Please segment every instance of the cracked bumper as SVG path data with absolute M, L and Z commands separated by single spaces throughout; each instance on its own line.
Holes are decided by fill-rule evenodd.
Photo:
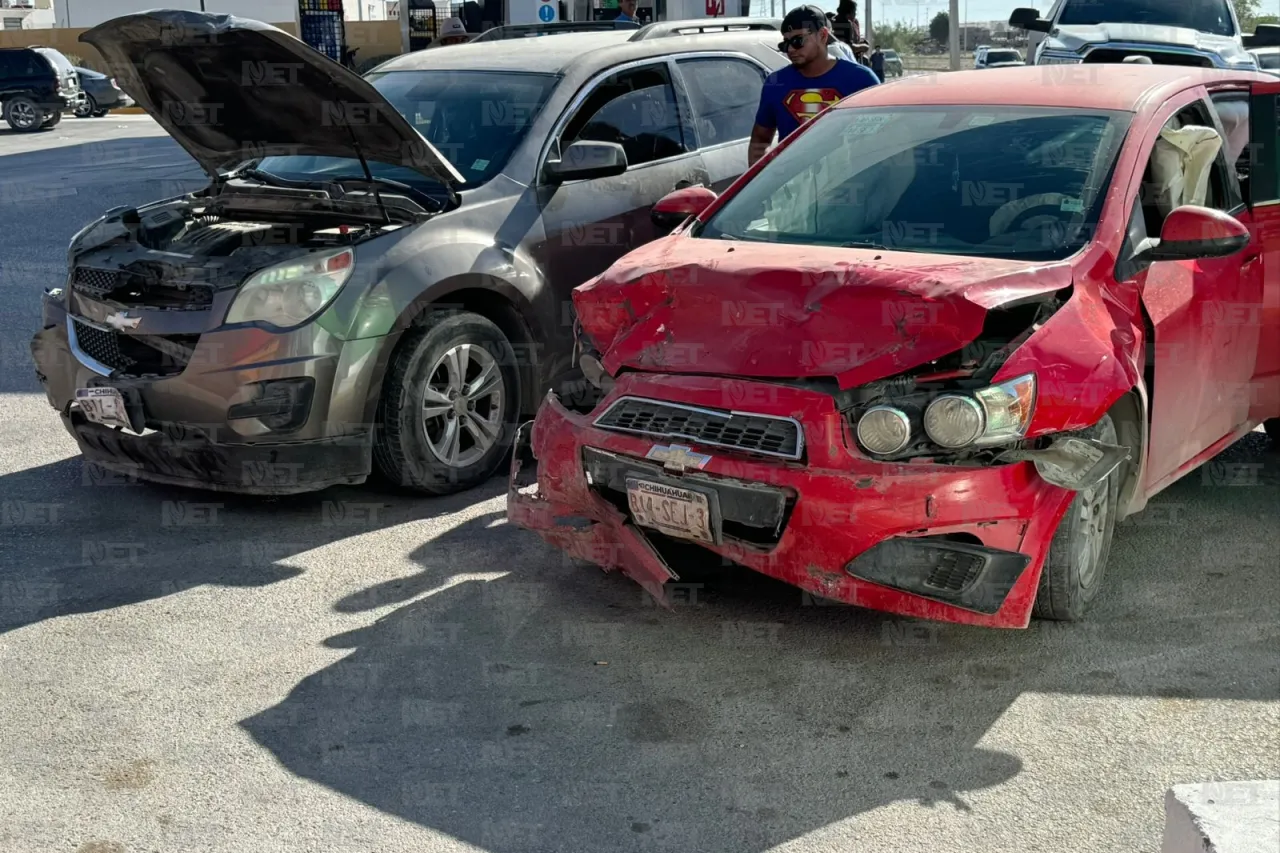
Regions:
M 774 413 L 796 414 L 805 426 L 809 456 L 805 463 L 758 461 L 695 445 L 713 458 L 698 474 L 700 480 L 783 490 L 789 495 L 787 514 L 775 545 L 750 544 L 725 535 L 720 544 L 700 546 L 736 563 L 798 587 L 816 597 L 911 617 L 991 627 L 1022 628 L 1028 625 L 1042 565 L 1054 532 L 1075 493 L 1044 482 L 1029 463 L 967 468 L 954 466 L 885 464 L 863 459 L 848 450 L 830 399 L 806 390 L 777 390 Z M 590 416 L 574 415 L 549 394 L 535 421 L 524 424 L 518 433 L 509 486 L 508 518 L 573 556 L 628 575 L 666 605 L 665 583 L 678 578 L 625 509 L 625 497 L 588 481 L 583 451 L 601 451 L 642 467 L 656 440 L 594 428 Z M 722 395 L 711 399 L 712 379 L 662 377 L 623 380 L 609 397 L 630 394 L 707 407 L 722 405 Z M 925 588 L 909 562 L 922 553 L 946 552 L 982 562 L 973 586 L 960 592 Z

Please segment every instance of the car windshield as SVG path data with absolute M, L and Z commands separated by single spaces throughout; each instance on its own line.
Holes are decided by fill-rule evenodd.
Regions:
M 1004 62 L 1016 62 L 1021 61 L 1021 56 L 1015 51 L 1010 50 L 1006 51 L 989 51 L 986 55 L 986 61 L 990 64 Z
M 1087 244 L 1099 218 L 1106 187 L 1131 113 L 1019 107 L 960 106 L 834 110 L 819 118 L 733 196 L 696 232 L 698 237 L 830 246 L 871 247 L 905 251 L 1018 259 L 1053 260 L 1067 257 Z
M 1104 23 L 1129 23 L 1181 27 L 1188 28 L 1211 34 L 1230 36 L 1237 34 L 1226 0 L 1109 0 L 1105 4 L 1093 0 L 1067 0 L 1058 20 L 1059 25 L 1094 25 Z
M 889 59 L 896 59 L 899 57 L 894 50 L 884 50 L 883 53 L 884 56 Z
M 365 77 L 463 176 L 467 188 L 488 182 L 502 170 L 557 82 L 556 75 L 463 70 L 381 71 Z M 363 171 L 357 158 L 294 156 L 265 157 L 256 167 L 260 171 L 293 180 L 322 180 L 339 176 L 363 176 Z M 429 178 L 409 168 L 383 163 L 369 163 L 372 175 L 399 181 L 427 191 L 434 186 Z

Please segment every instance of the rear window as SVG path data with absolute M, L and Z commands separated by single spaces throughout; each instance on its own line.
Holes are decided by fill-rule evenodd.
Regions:
M 56 50 L 48 48 L 38 48 L 34 50 L 51 63 L 51 65 L 63 75 L 70 73 L 74 73 L 74 69 L 69 60 L 62 54 Z
M 988 63 L 1011 62 L 1016 62 L 1021 60 L 1020 55 L 1015 51 L 1010 50 L 1006 51 L 989 51 L 986 55 L 986 60 Z

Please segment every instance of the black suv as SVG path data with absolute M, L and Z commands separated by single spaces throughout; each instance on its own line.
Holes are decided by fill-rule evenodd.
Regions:
M 85 97 L 74 68 L 66 57 L 56 50 L 43 47 L 31 47 L 19 49 L 0 49 L 0 115 L 14 131 L 31 132 L 54 127 L 60 122 L 63 112 L 73 110 Z

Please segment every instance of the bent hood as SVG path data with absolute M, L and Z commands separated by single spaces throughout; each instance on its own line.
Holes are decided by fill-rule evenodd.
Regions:
M 1057 291 L 1071 285 L 1071 267 L 1065 261 L 1050 264 L 858 249 L 839 249 L 730 242 L 677 236 L 661 239 L 626 256 L 601 276 L 574 290 L 574 305 L 583 328 L 604 354 L 604 366 L 614 376 L 623 368 L 654 372 L 725 375 L 750 378 L 834 377 L 843 390 L 920 366 L 959 350 L 980 336 L 989 310 Z
M 250 159 L 276 155 L 357 157 L 357 148 L 368 160 L 410 168 L 443 183 L 459 183 L 463 177 L 370 83 L 282 30 L 260 22 L 228 15 L 172 10 L 160 10 L 115 18 L 82 34 L 80 39 L 96 48 L 104 57 L 109 75 L 212 175 Z
M 1191 28 L 1134 23 L 1101 23 L 1094 25 L 1059 25 L 1049 36 L 1051 40 L 1058 42 L 1061 46 L 1053 49 L 1065 49 L 1072 52 L 1078 52 L 1087 46 L 1096 46 L 1108 43 L 1148 44 L 1155 46 L 1168 46 L 1222 56 L 1226 60 L 1244 53 L 1242 44 L 1234 37 L 1204 33 Z

